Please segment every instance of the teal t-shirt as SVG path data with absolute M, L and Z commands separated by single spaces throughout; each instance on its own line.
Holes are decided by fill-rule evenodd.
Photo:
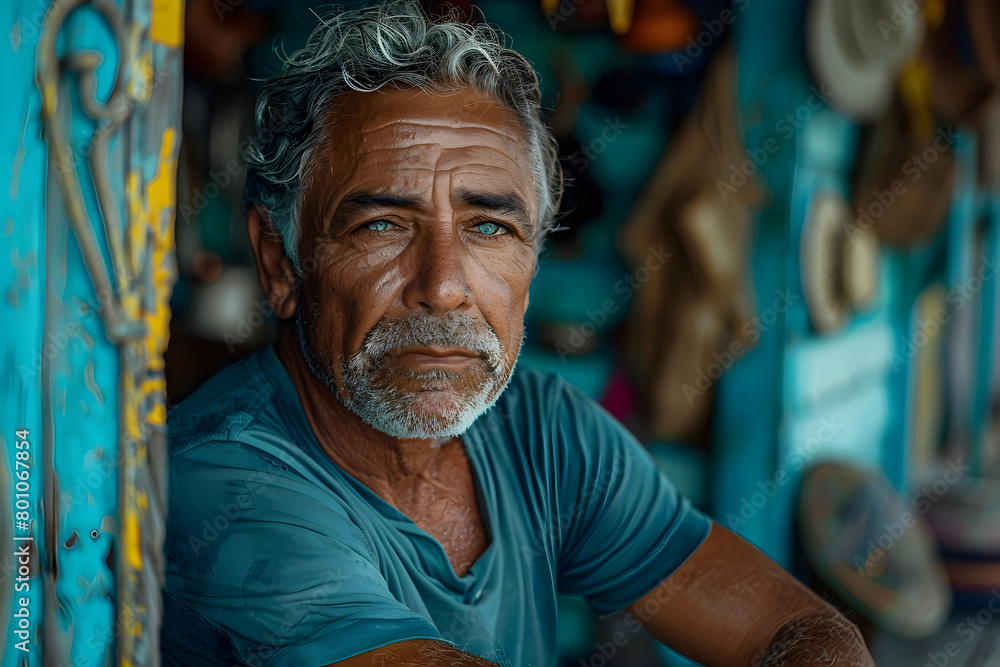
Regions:
M 599 614 L 620 610 L 649 592 L 683 563 L 708 534 L 710 520 L 681 496 L 628 431 L 588 397 L 557 377 L 520 367 L 495 406 L 477 420 L 462 439 L 469 458 L 489 547 L 465 576 L 457 577 L 441 545 L 403 514 L 337 466 L 320 449 L 286 370 L 270 346 L 225 369 L 169 413 L 169 502 L 165 548 L 166 575 L 162 637 L 164 665 L 251 665 L 319 667 L 402 640 L 438 639 L 504 666 L 547 667 L 557 664 L 557 595 L 583 596 Z

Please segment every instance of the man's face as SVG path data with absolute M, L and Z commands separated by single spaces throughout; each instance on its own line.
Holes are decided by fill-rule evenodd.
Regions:
M 300 256 L 316 259 L 316 271 L 306 275 L 300 290 L 296 321 L 302 349 L 314 373 L 328 384 L 339 400 L 370 425 L 394 437 L 434 438 L 460 434 L 495 401 L 510 377 L 520 347 L 529 283 L 535 266 L 538 201 L 522 131 L 514 115 L 495 101 L 470 90 L 442 97 L 415 90 L 382 92 L 348 94 L 341 102 L 315 164 L 312 180 L 303 201 Z

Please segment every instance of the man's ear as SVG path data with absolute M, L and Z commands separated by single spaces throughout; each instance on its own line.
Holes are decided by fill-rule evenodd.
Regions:
M 281 237 L 277 234 L 269 220 L 265 219 L 256 207 L 250 206 L 247 215 L 247 226 L 249 239 L 256 260 L 258 276 L 261 287 L 268 296 L 273 311 L 281 319 L 292 318 L 296 309 L 296 277 L 293 265 L 285 253 Z

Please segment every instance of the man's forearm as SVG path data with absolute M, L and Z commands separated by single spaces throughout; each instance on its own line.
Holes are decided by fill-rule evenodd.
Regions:
M 441 643 L 435 642 L 428 642 L 428 644 L 417 649 L 415 653 L 410 653 L 406 656 L 398 656 L 387 653 L 384 657 L 384 663 L 375 663 L 395 667 L 498 667 L 493 663 L 476 656 L 460 651 Z
M 477 656 L 460 651 L 444 643 L 431 640 L 413 640 L 396 643 L 326 667 L 498 667 L 494 664 Z
M 754 667 L 810 667 L 822 665 L 841 667 L 874 667 L 874 662 L 857 627 L 842 615 L 832 613 L 824 615 L 801 618 L 788 623 L 775 634 L 767 648 L 759 658 L 752 663 Z

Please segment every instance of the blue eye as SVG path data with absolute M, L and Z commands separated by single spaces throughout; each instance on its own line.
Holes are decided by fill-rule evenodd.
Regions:
M 378 220 L 367 223 L 365 226 L 366 230 L 378 232 L 385 231 L 394 223 L 389 222 L 385 220 Z
M 504 228 L 496 222 L 484 222 L 477 225 L 476 228 L 481 234 L 489 236 L 502 234 L 504 232 Z

